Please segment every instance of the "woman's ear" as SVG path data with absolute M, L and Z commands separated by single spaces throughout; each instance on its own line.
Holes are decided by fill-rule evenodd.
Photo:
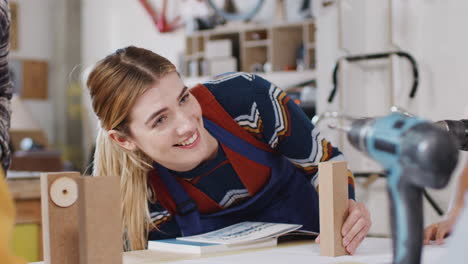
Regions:
M 120 132 L 116 130 L 110 130 L 109 132 L 108 130 L 108 135 L 110 138 L 112 140 L 125 149 L 130 150 L 128 151 L 133 151 L 137 149 L 135 142 L 129 137 L 124 135 Z

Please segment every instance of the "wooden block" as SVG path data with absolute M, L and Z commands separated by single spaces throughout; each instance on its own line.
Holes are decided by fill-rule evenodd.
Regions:
M 41 196 L 42 212 L 43 234 L 44 264 L 79 264 L 78 234 L 78 186 L 76 181 L 81 175 L 77 172 L 61 172 L 59 173 L 45 173 L 41 174 Z
M 48 99 L 48 66 L 47 62 L 43 61 L 31 60 L 23 60 L 23 86 L 21 89 L 21 98 L 38 99 Z
M 343 223 L 347 216 L 348 202 L 348 190 L 347 167 L 347 163 L 343 161 L 331 161 L 319 163 L 319 193 L 320 227 L 320 256 L 337 256 L 346 255 L 347 252 L 343 245 L 341 231 Z
M 122 264 L 123 252 L 120 201 L 120 180 L 118 177 L 106 176 L 92 177 L 88 177 L 82 177 L 78 180 L 79 184 L 79 224 L 80 228 L 79 241 L 80 264 Z

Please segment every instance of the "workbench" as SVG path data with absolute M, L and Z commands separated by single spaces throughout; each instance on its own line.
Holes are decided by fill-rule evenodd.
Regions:
M 259 249 L 242 250 L 238 252 L 228 252 L 208 254 L 202 256 L 196 255 L 154 251 L 147 250 L 128 252 L 124 253 L 124 259 L 123 264 L 144 264 L 167 263 L 226 263 L 233 264 L 262 263 L 277 264 L 292 263 L 297 264 L 302 263 L 325 264 L 390 264 L 392 260 L 392 253 L 391 240 L 387 238 L 372 238 L 368 237 L 363 242 L 354 256 L 329 257 L 323 257 L 319 255 L 319 245 L 311 241 L 298 241 L 283 243 L 275 247 Z M 447 249 L 445 245 L 430 245 L 424 247 L 422 264 L 439 264 L 444 257 Z M 42 264 L 42 262 L 37 262 L 33 264 Z

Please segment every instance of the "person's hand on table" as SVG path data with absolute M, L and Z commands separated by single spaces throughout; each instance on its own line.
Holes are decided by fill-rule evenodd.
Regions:
M 348 205 L 348 216 L 343 224 L 341 232 L 343 237 L 343 245 L 350 255 L 354 254 L 356 250 L 368 233 L 370 229 L 371 225 L 370 213 L 369 212 L 363 203 L 356 202 L 350 198 Z M 317 243 L 320 243 L 320 236 L 318 236 L 316 240 Z
M 430 241 L 435 241 L 436 244 L 440 245 L 444 243 L 444 238 L 450 235 L 460 212 L 460 208 L 453 208 L 447 216 L 447 218 L 441 222 L 435 223 L 425 228 L 424 233 L 424 238 L 423 242 L 425 245 L 430 244 Z

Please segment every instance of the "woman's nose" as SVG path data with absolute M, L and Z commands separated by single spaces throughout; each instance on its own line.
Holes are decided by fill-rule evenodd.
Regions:
M 194 129 L 194 123 L 192 119 L 191 121 L 190 115 L 189 115 L 185 113 L 180 113 L 178 116 L 177 120 L 177 124 L 176 131 L 178 135 L 183 136 L 183 135 L 192 133 Z

